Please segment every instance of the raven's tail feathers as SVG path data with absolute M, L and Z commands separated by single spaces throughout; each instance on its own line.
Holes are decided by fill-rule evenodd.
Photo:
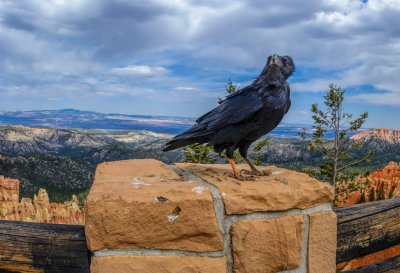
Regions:
M 175 139 L 177 140 L 172 140 L 167 143 L 163 149 L 164 152 L 173 150 L 193 144 L 197 143 L 201 143 L 200 142 L 194 139 Z
M 205 143 L 209 141 L 210 132 L 206 132 L 208 131 L 202 126 L 198 126 L 200 125 L 198 123 L 191 128 L 183 133 L 176 136 L 173 139 L 166 143 L 165 148 L 164 146 L 163 151 L 169 151 L 189 145 L 197 143 L 202 144 L 200 143 Z

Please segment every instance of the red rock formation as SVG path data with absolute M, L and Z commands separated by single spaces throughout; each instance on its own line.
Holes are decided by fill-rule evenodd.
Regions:
M 45 189 L 40 189 L 37 195 L 34 195 L 33 201 L 29 198 L 22 198 L 19 202 L 19 181 L 15 179 L 4 178 L 4 176 L 0 176 L 0 220 L 11 220 L 37 222 L 63 224 L 84 224 L 84 212 L 79 208 L 77 199 L 75 195 L 72 196 L 72 200 L 65 202 L 62 204 L 54 203 L 50 203 L 48 195 Z
M 374 263 L 388 259 L 399 255 L 400 251 L 400 245 L 397 245 L 371 254 L 346 262 L 337 265 L 337 269 L 340 270 L 348 270 L 361 267 L 369 264 Z
M 400 130 L 393 130 L 387 129 L 380 128 L 376 129 L 359 132 L 351 137 L 352 140 L 361 141 L 365 141 L 373 138 L 377 138 L 386 141 L 390 143 L 400 143 Z
M 368 185 L 367 190 L 369 190 L 373 187 L 377 193 L 376 195 L 377 197 L 380 191 L 381 191 L 385 199 L 395 197 L 400 197 L 400 165 L 394 162 L 390 162 L 386 167 L 381 170 L 377 170 L 369 175 L 369 180 L 372 182 Z
M 367 178 L 361 177 L 357 178 L 353 183 L 358 184 L 365 183 L 365 179 L 367 179 L 366 185 L 364 189 L 364 194 L 365 202 L 368 202 L 380 199 L 386 199 L 396 197 L 400 197 L 400 165 L 394 162 L 390 162 L 387 166 L 380 170 L 375 171 L 370 174 Z M 341 207 L 353 205 L 359 202 L 362 194 L 360 191 L 352 191 L 345 194 L 339 197 L 337 206 Z M 373 200 L 369 200 L 373 193 Z

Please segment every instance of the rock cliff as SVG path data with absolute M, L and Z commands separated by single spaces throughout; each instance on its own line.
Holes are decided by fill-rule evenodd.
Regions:
M 355 179 L 354 183 L 356 186 L 356 188 L 363 188 L 360 192 L 360 190 L 349 192 L 339 198 L 338 206 L 350 206 L 363 201 L 368 202 L 376 200 L 386 199 L 396 197 L 400 197 L 400 164 L 394 162 L 390 162 L 387 166 L 380 170 L 373 171 L 367 178 L 359 177 Z M 366 185 L 363 187 L 362 184 Z
M 50 203 L 48 195 L 45 189 L 40 189 L 37 195 L 35 193 L 33 200 L 29 198 L 23 198 L 19 201 L 19 188 L 20 184 L 18 180 L 14 179 L 4 178 L 4 176 L 0 176 L 0 220 L 10 220 L 36 222 L 63 224 L 84 224 L 84 215 L 83 210 L 80 209 L 78 205 L 78 201 L 75 195 L 72 196 L 72 200 L 65 202 L 62 204 L 54 203 Z
M 391 143 L 400 143 L 400 130 L 393 130 L 380 128 L 376 128 L 378 129 L 369 130 L 357 133 L 351 137 L 352 140 L 361 141 L 367 141 L 373 139 L 378 139 Z

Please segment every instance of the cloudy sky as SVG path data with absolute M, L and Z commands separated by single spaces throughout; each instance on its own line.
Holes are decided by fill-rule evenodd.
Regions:
M 400 0 L 322 0 L 277 0 L 273 1 L 205 0 L 91 0 L 0 0 L 0 110 L 23 110 L 71 108 L 104 112 L 195 117 L 214 107 L 218 97 L 223 97 L 225 85 L 229 77 L 243 87 L 254 79 L 262 69 L 268 56 L 274 53 L 292 56 L 297 66 L 295 74 L 290 80 L 292 92 L 292 107 L 285 122 L 310 123 L 310 104 L 317 101 L 321 104 L 323 95 L 331 81 L 346 90 L 346 111 L 356 114 L 369 111 L 368 127 L 400 128 Z

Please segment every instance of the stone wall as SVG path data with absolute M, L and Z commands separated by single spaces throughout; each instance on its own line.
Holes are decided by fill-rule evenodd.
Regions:
M 336 272 L 336 216 L 331 209 L 331 202 L 334 196 L 332 188 L 304 174 L 274 167 L 262 168 L 273 171 L 270 176 L 258 177 L 251 181 L 238 181 L 225 175 L 230 171 L 229 165 L 176 164 L 170 167 L 154 159 L 111 162 L 100 164 L 97 169 L 94 182 L 86 202 L 86 235 L 89 249 L 93 252 L 91 273 L 117 273 L 121 272 L 144 273 L 172 272 L 181 273 L 244 273 L 293 272 L 332 273 Z

